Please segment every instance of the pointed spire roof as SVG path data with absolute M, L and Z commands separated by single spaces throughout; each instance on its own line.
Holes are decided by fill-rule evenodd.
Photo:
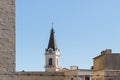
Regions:
M 52 29 L 51 29 L 49 41 L 47 51 L 50 47 L 51 48 L 55 51 L 57 48 L 56 40 L 54 34 L 55 32 L 53 28 L 53 23 L 52 25 Z

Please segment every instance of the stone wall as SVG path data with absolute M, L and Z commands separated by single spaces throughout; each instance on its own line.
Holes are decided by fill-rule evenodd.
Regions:
M 0 80 L 14 80 L 14 75 L 13 75 L 15 71 L 15 0 L 0 0 Z
M 107 55 L 99 55 L 98 57 L 94 58 L 94 63 L 93 61 L 94 66 L 93 71 L 104 70 L 105 66 L 105 56 Z
M 101 55 L 98 56 L 94 58 L 94 65 L 92 77 L 92 80 L 120 80 L 120 53 L 111 53 L 113 52 L 109 49 L 108 49 L 104 51 L 102 51 Z
M 106 63 L 105 69 L 110 70 L 120 70 L 120 53 L 115 53 L 107 55 L 106 54 L 105 65 Z
M 70 70 L 66 72 L 65 73 L 65 79 L 63 80 L 91 80 L 92 75 L 92 71 L 88 69 L 80 69 L 76 70 Z M 85 79 L 88 78 L 90 79 Z
M 93 71 L 92 76 L 92 80 L 104 80 L 104 76 L 105 74 L 104 70 L 101 70 L 97 71 Z
M 120 70 L 105 70 L 105 80 L 120 80 Z
M 64 73 L 60 72 L 16 72 L 16 80 L 64 80 Z

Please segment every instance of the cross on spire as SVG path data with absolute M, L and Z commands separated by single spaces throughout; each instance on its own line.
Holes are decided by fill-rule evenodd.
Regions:
M 52 29 L 54 24 L 52 21 Z

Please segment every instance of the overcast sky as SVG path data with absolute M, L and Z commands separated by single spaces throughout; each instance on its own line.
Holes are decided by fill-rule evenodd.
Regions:
M 77 65 L 81 69 L 89 69 L 93 64 L 93 58 L 100 54 L 101 51 L 105 49 L 112 49 L 113 52 L 120 52 L 120 0 L 17 0 L 16 3 L 16 70 L 19 71 L 25 70 L 26 71 L 44 71 L 45 61 L 45 49 L 47 48 L 50 34 L 50 31 L 52 26 L 52 22 L 54 23 L 55 35 L 58 47 L 60 49 L 61 55 L 61 67 L 64 67 L 69 68 L 69 66 L 73 65 Z

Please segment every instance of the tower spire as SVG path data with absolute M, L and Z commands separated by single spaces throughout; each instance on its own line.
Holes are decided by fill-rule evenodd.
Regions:
M 46 50 L 45 55 L 46 60 L 45 71 L 48 72 L 54 72 L 59 71 L 60 67 L 60 51 L 57 47 L 55 36 L 54 37 L 55 32 L 53 28 L 53 24 L 52 22 L 52 27 L 50 32 L 50 36 L 49 40 L 48 47 Z
M 51 48 L 55 51 L 57 48 L 56 40 L 54 34 L 55 32 L 53 28 L 53 22 L 52 24 L 52 29 L 51 29 L 49 41 L 47 51 L 50 47 Z

